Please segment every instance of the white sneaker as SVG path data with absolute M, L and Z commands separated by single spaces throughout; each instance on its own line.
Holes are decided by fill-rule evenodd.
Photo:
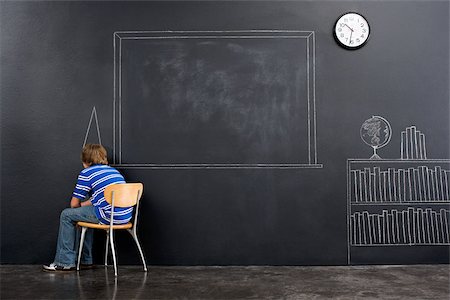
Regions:
M 48 265 L 43 265 L 43 270 L 46 271 L 52 272 L 65 271 L 72 271 L 76 270 L 76 267 L 70 267 L 60 266 L 54 263 L 52 263 Z

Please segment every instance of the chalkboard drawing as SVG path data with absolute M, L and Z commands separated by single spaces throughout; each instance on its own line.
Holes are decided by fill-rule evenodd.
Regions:
M 100 144 L 102 144 L 101 139 L 98 120 L 96 109 L 95 106 L 94 106 L 91 113 L 90 118 L 86 132 L 83 144 L 83 148 L 86 144 L 91 130 L 92 121 L 95 120 L 97 135 L 97 140 L 92 142 L 94 142 Z
M 362 139 L 365 143 L 373 148 L 373 154 L 370 159 L 381 159 L 381 157 L 377 154 L 377 150 L 387 145 L 391 138 L 392 134 L 392 130 L 389 122 L 384 118 L 380 116 L 372 116 L 371 118 L 366 120 L 362 125 L 360 131 L 360 135 Z
M 351 227 L 350 241 L 352 246 L 389 245 L 450 245 L 449 229 L 450 221 L 450 211 L 444 208 L 437 210 L 430 208 L 420 208 L 408 207 L 401 210 L 394 209 L 384 210 L 379 214 L 372 214 L 368 211 L 358 211 L 352 214 L 350 218 L 350 229 Z
M 314 31 L 288 30 L 239 30 L 235 31 L 119 31 L 113 33 L 114 69 L 113 129 L 113 161 L 116 167 L 153 169 L 170 168 L 323 168 L 318 160 L 315 79 L 315 60 L 316 40 Z
M 352 264 L 357 256 L 358 263 L 367 263 L 371 261 L 364 247 L 370 247 L 376 252 L 384 251 L 384 247 L 401 246 L 450 246 L 449 234 L 450 216 L 450 159 L 349 159 L 347 163 L 347 206 L 348 262 Z
M 352 187 L 351 203 L 388 203 L 421 202 L 433 202 L 450 201 L 450 194 L 449 190 L 450 182 L 450 170 L 445 170 L 439 165 L 432 165 L 435 167 L 429 167 L 424 165 L 416 166 L 412 166 L 408 168 L 397 168 L 389 167 L 383 171 L 380 166 L 368 167 L 361 169 L 355 169 L 351 170 L 351 185 Z
M 406 128 L 406 130 L 401 132 L 401 159 L 427 159 L 427 155 L 425 141 L 425 135 L 421 131 L 417 130 L 416 126 L 411 126 Z
M 394 246 L 406 247 L 419 246 L 431 246 L 438 252 L 450 245 L 450 159 L 427 159 L 427 149 L 425 145 L 425 135 L 414 126 L 408 127 L 400 134 L 400 159 L 382 159 L 376 154 L 376 150 L 384 146 L 390 141 L 392 133 L 391 126 L 387 120 L 377 115 L 365 121 L 360 131 L 360 135 L 364 142 L 374 148 L 374 155 L 369 159 L 347 159 L 347 222 L 348 244 L 348 263 L 373 263 L 381 253 Z M 394 256 L 389 258 L 393 263 L 402 259 L 400 250 L 397 254 L 389 253 Z M 371 253 L 364 247 L 370 247 Z

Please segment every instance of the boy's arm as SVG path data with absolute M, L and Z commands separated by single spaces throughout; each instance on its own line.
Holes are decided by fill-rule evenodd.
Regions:
M 75 197 L 72 197 L 70 204 L 71 208 L 76 208 L 85 206 L 89 206 L 92 205 L 91 201 L 90 199 L 85 201 L 81 202 L 81 200 Z
M 77 179 L 77 182 L 73 192 L 70 204 L 71 208 L 75 208 L 88 205 L 92 205 L 91 204 L 89 197 L 89 193 L 91 190 L 90 182 L 86 176 L 85 175 L 84 171 L 85 170 L 81 171 Z M 82 202 L 85 199 L 89 199 L 89 200 Z
M 77 197 L 72 197 L 71 201 L 70 202 L 70 206 L 71 208 L 75 208 L 80 207 L 80 201 L 81 203 L 80 199 L 76 198 Z
M 89 199 L 85 201 L 80 203 L 80 207 L 84 206 L 88 206 L 92 205 L 91 199 Z

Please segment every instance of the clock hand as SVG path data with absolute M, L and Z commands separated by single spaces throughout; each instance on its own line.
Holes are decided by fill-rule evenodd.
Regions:
M 353 31 L 352 29 L 349 40 L 349 44 L 351 44 L 351 39 Z
M 353 31 L 353 29 L 346 24 L 343 25 L 347 26 L 351 31 L 352 33 Z

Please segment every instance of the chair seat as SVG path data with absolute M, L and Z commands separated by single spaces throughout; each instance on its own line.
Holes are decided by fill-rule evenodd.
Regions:
M 99 229 L 108 230 L 110 229 L 110 225 L 98 224 L 98 223 L 80 222 L 82 221 L 78 222 L 77 221 L 77 225 L 83 227 Z M 122 229 L 128 229 L 132 228 L 133 224 L 131 222 L 127 222 L 129 223 L 118 225 L 113 225 L 112 228 L 113 230 Z

